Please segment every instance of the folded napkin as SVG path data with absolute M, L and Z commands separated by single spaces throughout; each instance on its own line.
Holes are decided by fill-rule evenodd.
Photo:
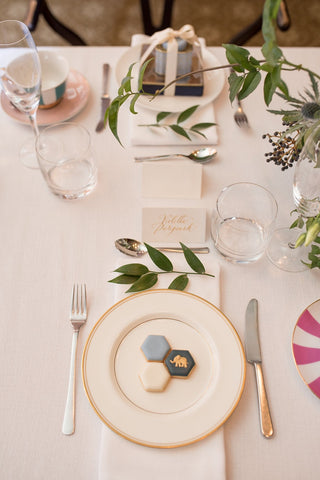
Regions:
M 139 445 L 127 440 L 103 425 L 102 427 L 99 460 L 99 480 L 151 480 L 161 480 L 168 478 L 175 480 L 194 480 L 198 478 L 202 480 L 225 480 L 226 476 L 225 467 L 224 433 L 222 427 L 206 438 L 193 444 L 181 447 L 169 449 L 152 448 Z M 200 257 L 204 264 L 208 273 L 214 274 L 215 278 L 196 276 L 191 277 L 188 291 L 204 298 L 219 307 L 220 295 L 219 276 L 220 270 L 219 266 L 211 256 L 201 255 Z M 175 268 L 189 270 L 182 254 L 168 254 Z M 156 288 L 166 288 L 172 280 L 171 275 L 160 275 Z M 126 286 L 111 285 L 115 290 L 115 301 L 121 300 L 125 295 Z M 131 262 L 123 255 L 119 258 L 118 265 Z M 147 265 L 150 261 L 146 256 L 146 260 L 141 262 Z
M 158 112 L 140 106 L 136 104 L 136 110 L 139 115 L 131 115 L 132 122 L 131 125 L 131 143 L 133 146 L 144 145 L 194 145 L 217 144 L 218 140 L 217 129 L 215 126 L 203 131 L 207 138 L 202 137 L 201 135 L 191 134 L 191 141 L 175 133 L 169 129 L 164 129 L 156 127 L 150 127 L 140 126 L 141 124 L 146 125 L 156 123 L 156 116 Z M 211 101 L 209 104 L 199 107 L 186 122 L 181 125 L 187 128 L 199 123 L 215 123 L 215 117 L 213 104 Z M 149 37 L 142 34 L 136 34 L 132 36 L 131 46 L 135 46 L 147 41 Z M 179 114 L 178 113 L 166 119 L 171 123 L 175 122 Z M 199 40 L 202 47 L 205 47 L 205 40 L 201 37 Z M 198 103 L 195 98 L 195 105 Z

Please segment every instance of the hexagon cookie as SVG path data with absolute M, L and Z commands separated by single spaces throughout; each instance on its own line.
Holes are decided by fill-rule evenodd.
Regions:
M 141 350 L 142 350 L 147 360 L 151 362 L 162 362 L 170 349 L 170 345 L 164 336 L 160 335 L 149 335 L 145 340 L 141 346 Z
M 195 365 L 194 359 L 193 358 L 189 351 L 185 350 L 172 350 L 168 356 L 165 360 L 165 365 L 166 365 L 171 376 L 178 377 L 187 377 Z
M 155 363 L 148 363 L 144 369 L 139 376 L 143 386 L 146 391 L 151 392 L 162 392 L 166 387 L 170 378 L 168 371 L 165 367 L 163 363 L 153 362 Z

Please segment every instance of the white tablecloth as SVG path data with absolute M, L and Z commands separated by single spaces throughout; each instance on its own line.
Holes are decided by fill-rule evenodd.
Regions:
M 69 202 L 58 199 L 49 192 L 39 172 L 26 169 L 18 161 L 19 146 L 31 133 L 30 128 L 16 123 L 0 110 L 1 145 L 0 150 L 0 221 L 1 229 L 0 322 L 1 339 L 0 358 L 1 371 L 0 382 L 0 478 L 14 480 L 49 480 L 62 479 L 89 480 L 97 478 L 101 422 L 91 407 L 85 395 L 80 378 L 81 352 L 91 328 L 112 302 L 114 286 L 107 283 L 117 255 L 113 245 L 113 239 L 124 236 L 139 237 L 141 232 L 141 210 L 143 206 L 164 206 L 164 201 L 142 199 L 140 193 L 140 167 L 132 161 L 133 154 L 163 153 L 165 147 L 121 148 L 109 133 L 95 134 L 94 129 L 99 115 L 102 62 L 109 62 L 113 69 L 124 48 L 116 47 L 67 47 L 58 49 L 69 59 L 71 67 L 85 74 L 91 86 L 91 93 L 87 107 L 75 118 L 91 131 L 100 174 L 98 185 L 92 195 L 82 201 Z M 319 401 L 304 384 L 298 374 L 291 354 L 291 337 L 296 320 L 306 306 L 319 298 L 319 271 L 296 274 L 288 274 L 277 269 L 264 258 L 253 265 L 237 266 L 221 261 L 221 308 L 244 339 L 244 313 L 249 298 L 256 297 L 259 301 L 261 341 L 265 378 L 275 430 L 275 438 L 265 441 L 259 430 L 256 392 L 253 369 L 248 365 L 246 385 L 238 407 L 224 426 L 228 480 L 245 480 L 277 478 L 298 479 L 302 478 L 317 479 L 320 471 L 319 446 L 320 442 L 319 415 Z M 239 181 L 252 181 L 266 186 L 273 192 L 279 203 L 278 225 L 290 224 L 289 212 L 293 209 L 292 192 L 292 171 L 283 174 L 277 167 L 265 162 L 264 154 L 270 147 L 261 137 L 263 133 L 279 129 L 282 122 L 266 112 L 260 90 L 243 102 L 252 127 L 250 131 L 241 130 L 234 123 L 226 86 L 215 104 L 216 119 L 219 125 L 219 155 L 216 161 L 204 167 L 203 196 L 198 200 L 171 200 L 174 206 L 201 206 L 206 208 L 209 217 L 219 191 L 225 185 Z M 62 435 L 61 428 L 66 395 L 71 341 L 71 328 L 68 322 L 70 295 L 73 282 L 87 282 L 90 317 L 79 335 L 76 434 L 68 437 Z M 320 49 L 295 49 L 285 49 L 289 58 L 317 69 Z M 288 72 L 287 81 L 296 91 L 306 85 L 306 75 Z M 121 138 L 126 142 L 127 116 L 121 115 Z M 224 50 L 216 47 L 213 52 L 223 61 Z M 114 75 L 110 85 L 112 95 L 117 94 Z M 188 144 L 178 150 L 188 152 Z M 207 243 L 213 247 L 208 235 Z

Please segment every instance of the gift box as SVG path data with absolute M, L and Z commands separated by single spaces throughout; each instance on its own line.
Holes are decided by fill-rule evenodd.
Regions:
M 155 56 L 156 54 L 156 50 L 155 48 L 145 60 L 153 59 L 148 65 L 145 71 L 142 84 L 142 91 L 147 93 L 154 94 L 165 86 L 165 75 L 157 73 L 156 68 Z M 203 96 L 204 87 L 203 72 L 188 75 L 188 76 L 176 82 L 174 90 L 174 96 Z M 191 59 L 190 71 L 195 71 L 201 69 L 201 65 L 199 57 L 191 45 L 190 47 Z M 142 45 L 141 56 L 143 56 L 143 54 L 149 45 Z M 177 76 L 182 75 L 189 72 L 180 73 L 177 70 Z
M 160 90 L 178 77 L 202 69 L 201 49 L 199 41 L 194 32 L 193 27 L 189 25 L 185 25 L 179 31 L 175 31 L 170 28 L 155 33 L 150 39 L 150 43 L 142 45 L 140 55 L 140 66 L 148 60 L 152 60 L 148 63 L 144 73 L 141 91 L 146 93 L 153 94 Z M 179 80 L 164 90 L 161 94 L 175 96 L 202 96 L 204 89 L 204 81 L 203 72 L 193 73 Z

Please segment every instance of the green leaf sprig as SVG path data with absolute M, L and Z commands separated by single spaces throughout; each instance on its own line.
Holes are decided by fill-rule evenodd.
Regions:
M 311 269 L 316 268 L 320 268 L 320 213 L 314 217 L 310 217 L 305 221 L 300 215 L 291 226 L 290 228 L 301 228 L 305 227 L 305 232 L 301 233 L 297 239 L 295 245 L 296 248 L 303 246 L 306 247 L 311 247 L 308 253 L 308 258 L 311 263 L 304 263 Z
M 185 289 L 189 282 L 189 275 L 203 275 L 213 277 L 215 276 L 206 272 L 204 266 L 197 256 L 187 246 L 180 242 L 185 259 L 192 271 L 187 272 L 174 270 L 173 264 L 168 257 L 157 249 L 146 243 L 145 244 L 149 255 L 152 261 L 161 271 L 153 271 L 143 264 L 135 263 L 126 264 L 113 271 L 121 274 L 114 278 L 108 282 L 119 284 L 131 284 L 131 286 L 125 293 L 131 293 L 143 291 L 153 287 L 157 283 L 159 275 L 169 273 L 177 275 L 167 288 L 181 291 Z
M 154 59 L 149 59 L 144 63 L 140 69 L 138 79 L 138 90 L 134 92 L 132 85 L 132 78 L 133 80 L 132 71 L 135 63 L 131 64 L 125 77 L 122 79 L 121 84 L 118 90 L 118 94 L 113 100 L 110 104 L 106 111 L 104 121 L 106 126 L 108 125 L 112 133 L 117 140 L 122 146 L 118 133 L 118 117 L 120 108 L 126 101 L 130 99 L 130 105 L 129 109 L 132 114 L 136 114 L 138 113 L 135 109 L 136 102 L 141 95 L 149 95 L 143 91 L 142 87 L 143 81 L 143 77 L 146 69 L 148 65 Z
M 199 107 L 199 105 L 195 105 L 185 110 L 179 114 L 177 119 L 175 123 L 161 123 L 171 115 L 175 114 L 171 112 L 159 112 L 156 117 L 156 123 L 150 124 L 141 124 L 138 126 L 144 127 L 148 127 L 163 128 L 167 130 L 170 129 L 179 135 L 191 141 L 190 134 L 197 134 L 203 136 L 201 137 L 207 138 L 206 135 L 201 131 L 216 125 L 216 123 L 208 122 L 204 122 L 195 124 L 188 128 L 182 126 L 181 124 L 188 120 L 192 115 Z

